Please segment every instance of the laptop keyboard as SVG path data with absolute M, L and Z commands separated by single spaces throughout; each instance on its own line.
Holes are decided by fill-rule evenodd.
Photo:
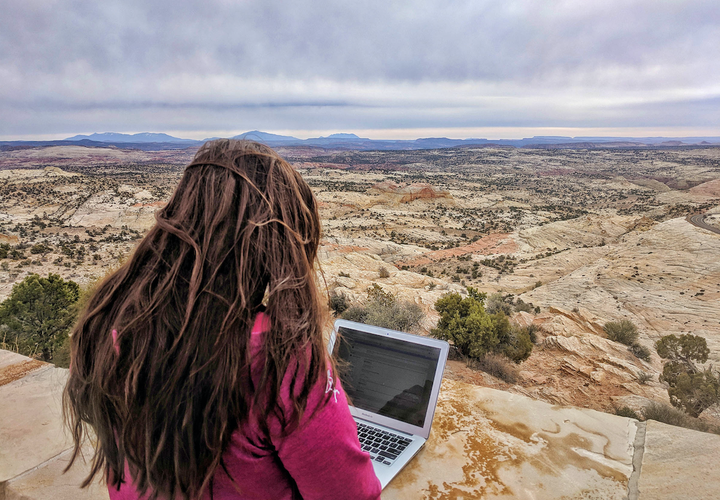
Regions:
M 373 461 L 389 466 L 393 464 L 394 461 L 400 454 L 411 442 L 411 441 L 404 437 L 382 429 L 377 428 L 367 424 L 356 422 L 358 434 L 362 450 L 368 452 Z

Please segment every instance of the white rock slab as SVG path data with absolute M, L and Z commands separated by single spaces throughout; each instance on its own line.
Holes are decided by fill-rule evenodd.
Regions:
M 629 477 L 632 471 L 633 443 L 637 429 L 635 421 L 591 410 L 555 406 L 514 394 L 448 380 L 444 380 L 431 436 L 424 450 L 391 482 L 383 493 L 384 500 L 415 498 L 549 499 L 576 498 L 620 499 L 626 496 Z
M 12 365 L 30 360 L 30 358 L 14 352 L 5 350 L 0 350 L 0 370 Z
M 0 487 L 6 481 L 34 468 L 68 449 L 72 443 L 63 428 L 61 408 L 61 398 L 68 371 L 48 364 L 42 366 L 10 383 L 0 386 Z M 17 363 L 5 369 L 11 369 L 19 364 Z
M 677 427 L 649 420 L 647 424 L 644 451 L 641 472 L 638 485 L 640 500 L 717 500 L 720 496 L 720 436 Z
M 45 463 L 41 467 L 32 470 L 8 482 L 5 488 L 5 500 L 105 500 L 109 497 L 107 487 L 101 478 L 102 474 L 98 474 L 93 482 L 87 488 L 79 488 L 89 473 L 90 466 L 79 458 L 68 472 L 63 474 L 63 471 L 69 462 L 71 451 L 69 450 Z M 93 456 L 89 448 L 85 454 L 89 457 Z

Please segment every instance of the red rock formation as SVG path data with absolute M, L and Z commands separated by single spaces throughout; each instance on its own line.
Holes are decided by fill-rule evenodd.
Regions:
M 389 181 L 383 181 L 372 186 L 367 193 L 385 195 L 390 195 L 396 203 L 407 203 L 419 199 L 436 199 L 440 198 L 453 199 L 448 190 L 439 190 L 427 183 L 415 183 L 407 185 L 402 185 Z

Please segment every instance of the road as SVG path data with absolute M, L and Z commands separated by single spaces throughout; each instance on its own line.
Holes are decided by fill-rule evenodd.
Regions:
M 687 217 L 686 220 L 693 225 L 700 228 L 708 230 L 715 233 L 720 234 L 720 228 L 710 225 L 704 222 L 705 215 L 701 213 L 702 214 L 695 214 Z

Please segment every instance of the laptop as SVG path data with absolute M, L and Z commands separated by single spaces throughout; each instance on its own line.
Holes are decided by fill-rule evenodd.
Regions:
M 448 353 L 449 345 L 444 341 L 344 320 L 336 320 L 335 327 L 330 339 L 329 348 L 339 362 L 340 377 L 344 389 L 350 400 L 350 410 L 356 422 L 362 449 L 370 454 L 375 472 L 384 488 L 420 450 L 428 440 Z

